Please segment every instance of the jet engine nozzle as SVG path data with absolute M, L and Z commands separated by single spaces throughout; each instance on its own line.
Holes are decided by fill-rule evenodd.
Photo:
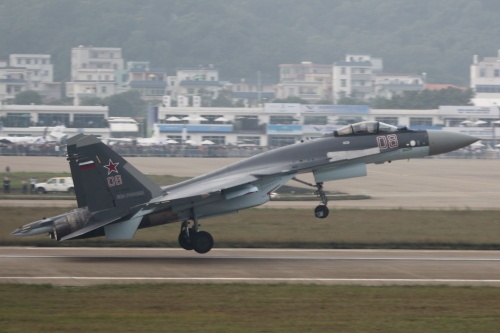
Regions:
M 53 237 L 59 242 L 63 237 L 68 235 L 82 228 L 89 219 L 91 213 L 85 208 L 81 208 L 75 210 L 68 214 L 54 221 L 53 226 Z
M 434 155 L 441 154 L 453 151 L 467 146 L 475 142 L 479 141 L 479 139 L 465 134 L 437 130 L 433 131 L 427 131 L 429 140 L 429 155 Z

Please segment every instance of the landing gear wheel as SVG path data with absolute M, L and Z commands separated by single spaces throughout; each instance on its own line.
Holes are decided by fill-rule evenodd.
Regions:
M 213 238 L 210 233 L 204 231 L 200 231 L 192 234 L 191 239 L 191 244 L 194 250 L 198 253 L 203 254 L 209 252 L 212 248 L 214 244 L 214 242 Z
M 325 205 L 318 205 L 315 209 L 314 214 L 315 212 L 315 217 L 323 219 L 327 217 L 329 214 L 329 210 L 327 206 Z
M 189 228 L 189 237 L 186 233 L 185 230 L 182 230 L 179 235 L 178 240 L 179 243 L 182 248 L 186 250 L 193 250 L 192 242 L 191 239 L 195 233 L 194 229 L 193 228 Z

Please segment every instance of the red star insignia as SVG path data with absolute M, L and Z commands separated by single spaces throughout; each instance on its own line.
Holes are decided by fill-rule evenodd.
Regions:
M 119 162 L 115 163 L 114 164 L 110 158 L 108 165 L 104 165 L 104 169 L 105 167 L 108 171 L 108 175 L 109 175 L 113 172 L 114 172 L 118 173 L 117 168 Z

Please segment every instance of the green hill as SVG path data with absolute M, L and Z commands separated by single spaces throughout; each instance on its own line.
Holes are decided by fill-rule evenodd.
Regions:
M 277 77 L 279 63 L 296 63 L 304 60 L 327 64 L 342 60 L 346 53 L 367 53 L 384 59 L 385 71 L 419 73 L 426 72 L 429 82 L 443 82 L 468 85 L 470 64 L 475 53 L 481 56 L 495 56 L 500 46 L 500 19 L 500 2 L 492 0 L 286 0 L 80 0 L 0 0 L 0 59 L 7 59 L 10 53 L 47 53 L 52 55 L 57 80 L 69 81 L 71 48 L 80 45 L 122 47 L 126 60 L 150 60 L 155 67 L 164 67 L 172 74 L 176 67 L 213 64 L 220 69 L 221 78 L 255 77 L 258 70 L 265 76 Z

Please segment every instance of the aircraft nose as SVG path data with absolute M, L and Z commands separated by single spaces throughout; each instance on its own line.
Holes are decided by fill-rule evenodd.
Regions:
M 450 152 L 467 146 L 479 140 L 478 138 L 463 134 L 437 130 L 439 131 L 427 131 L 429 139 L 429 155 L 435 155 Z

